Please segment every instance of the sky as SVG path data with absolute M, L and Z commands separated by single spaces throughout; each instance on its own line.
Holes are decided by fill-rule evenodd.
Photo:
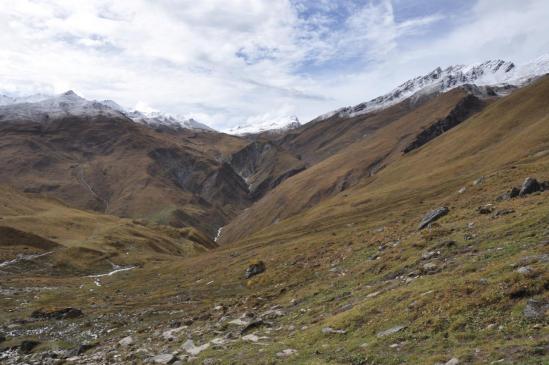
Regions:
M 70 89 L 89 99 L 111 99 L 126 107 L 160 111 L 192 117 L 222 131 L 235 126 L 296 115 L 303 123 L 334 109 L 363 102 L 387 92 L 410 78 L 427 73 L 435 68 L 458 64 L 469 64 L 497 58 L 525 63 L 549 52 L 549 0 L 199 0 L 16 0 L 0 0 L 0 90 L 21 94 L 42 93 L 60 93 Z

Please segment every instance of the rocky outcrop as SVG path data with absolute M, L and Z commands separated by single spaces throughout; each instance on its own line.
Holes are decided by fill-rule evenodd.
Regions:
M 244 276 L 247 279 L 262 273 L 266 271 L 266 267 L 263 261 L 257 261 L 259 262 L 253 263 L 246 269 Z
M 428 127 L 418 134 L 414 140 L 404 148 L 403 153 L 407 153 L 420 147 L 447 131 L 458 125 L 482 109 L 484 105 L 483 101 L 471 94 L 467 96 L 456 105 L 445 118 L 439 120 Z
M 421 230 L 427 227 L 428 225 L 442 217 L 448 214 L 449 210 L 447 207 L 441 207 L 431 211 L 426 214 L 420 223 L 418 229 Z
M 248 186 L 252 199 L 257 200 L 288 178 L 304 170 L 306 165 L 292 154 L 281 147 L 269 141 L 258 140 L 251 143 L 231 156 L 228 162 L 235 172 L 245 180 Z

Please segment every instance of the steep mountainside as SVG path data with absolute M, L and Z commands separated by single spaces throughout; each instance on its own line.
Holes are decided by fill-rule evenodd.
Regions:
M 61 275 L 80 273 L 92 273 L 113 271 L 113 266 L 142 264 L 150 259 L 165 256 L 191 256 L 215 247 L 215 243 L 191 228 L 178 229 L 104 215 L 98 213 L 70 208 L 53 199 L 47 199 L 31 194 L 23 194 L 11 188 L 0 186 L 0 260 L 5 263 L 0 270 L 10 272 L 23 269 L 18 265 L 5 264 L 13 260 L 25 261 L 24 257 L 44 255 L 43 263 L 37 266 L 29 261 L 26 266 L 27 271 Z
M 279 146 L 269 141 L 261 140 L 256 140 L 231 156 L 228 162 L 239 175 L 245 180 L 254 199 L 258 199 L 286 179 L 304 170 L 306 165 L 290 153 Z
M 340 193 L 359 183 L 366 183 L 373 180 L 378 172 L 402 156 L 404 150 L 418 141 L 425 139 L 425 130 L 435 129 L 449 119 L 454 120 L 454 126 L 479 110 L 491 99 L 482 100 L 472 94 L 470 88 L 457 88 L 447 93 L 440 94 L 412 103 L 408 100 L 378 112 L 349 119 L 338 119 L 337 115 L 329 119 L 307 125 L 299 134 L 286 136 L 282 143 L 295 152 L 303 156 L 305 161 L 316 162 L 311 156 L 325 156 L 322 160 L 303 172 L 287 180 L 270 192 L 261 200 L 242 213 L 226 227 L 224 227 L 220 242 L 225 243 L 239 239 L 257 230 L 304 211 L 329 197 Z M 334 139 L 326 140 L 326 135 L 331 135 Z M 301 146 L 296 141 L 304 141 Z
M 138 125 L 112 109 L 87 109 L 91 105 L 86 102 L 83 114 L 66 113 L 66 104 L 59 103 L 59 112 L 42 112 L 41 105 L 29 108 L 13 117 L 10 107 L 0 108 L 0 115 L 4 117 L 0 125 L 0 153 L 3 157 L 0 178 L 0 183 L 14 185 L 21 190 L 54 196 L 75 207 L 95 210 L 125 217 L 139 217 L 176 226 L 194 226 L 214 235 L 217 226 L 221 226 L 250 203 L 246 184 L 234 171 L 221 161 L 223 156 L 243 147 L 247 143 L 226 135 L 190 131 L 158 132 L 145 126 Z

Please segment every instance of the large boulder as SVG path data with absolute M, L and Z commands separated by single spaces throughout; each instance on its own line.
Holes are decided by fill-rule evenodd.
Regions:
M 248 279 L 256 275 L 263 273 L 266 269 L 266 267 L 263 261 L 259 261 L 254 263 L 253 263 L 246 269 L 245 274 L 245 278 Z
M 549 302 L 542 299 L 529 299 L 524 309 L 523 313 L 526 318 L 535 320 L 539 320 L 545 318 L 547 310 L 549 312 Z
M 542 190 L 542 186 L 540 184 L 535 178 L 527 177 L 524 181 L 521 187 L 519 192 L 519 196 L 524 196 Z
M 419 225 L 419 230 L 421 230 L 428 226 L 431 223 L 448 214 L 449 210 L 447 207 L 440 207 L 429 212 L 425 215 Z

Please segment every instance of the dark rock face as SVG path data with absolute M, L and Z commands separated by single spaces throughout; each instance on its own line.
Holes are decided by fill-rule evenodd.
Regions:
M 21 346 L 20 344 L 19 349 L 22 353 L 27 354 L 31 352 L 34 348 L 40 344 L 40 342 L 31 340 L 24 340 L 26 341 L 22 341 Z
M 477 212 L 480 214 L 488 214 L 492 213 L 494 209 L 492 205 L 490 204 L 489 204 L 477 208 Z
M 259 262 L 252 264 L 246 269 L 245 274 L 245 278 L 248 279 L 259 274 L 263 273 L 266 269 L 266 267 L 263 261 L 259 261 Z
M 418 148 L 447 131 L 458 125 L 474 114 L 480 111 L 484 105 L 480 99 L 473 95 L 468 95 L 455 106 L 446 117 L 431 125 L 416 136 L 414 141 L 404 148 L 403 153 L 407 153 Z
M 521 187 L 518 196 L 523 196 L 537 192 L 541 190 L 541 186 L 540 184 L 535 178 L 527 177 L 523 183 Z
M 65 308 L 61 309 L 48 311 L 38 310 L 34 311 L 31 315 L 32 318 L 57 319 L 58 320 L 65 319 L 69 319 L 76 318 L 80 317 L 84 315 L 82 311 L 78 309 L 68 307 L 70 308 Z
M 252 199 L 257 200 L 274 188 L 286 179 L 302 171 L 306 168 L 305 164 L 288 151 L 272 142 L 268 141 L 254 141 L 242 149 L 231 156 L 228 162 L 237 174 L 243 178 L 248 184 Z
M 0 332 L 0 343 L 4 342 L 6 339 L 6 337 L 2 334 Z
M 441 207 L 436 209 L 435 209 L 426 214 L 420 223 L 418 229 L 421 230 L 428 226 L 431 223 L 448 214 L 449 210 L 447 207 Z

